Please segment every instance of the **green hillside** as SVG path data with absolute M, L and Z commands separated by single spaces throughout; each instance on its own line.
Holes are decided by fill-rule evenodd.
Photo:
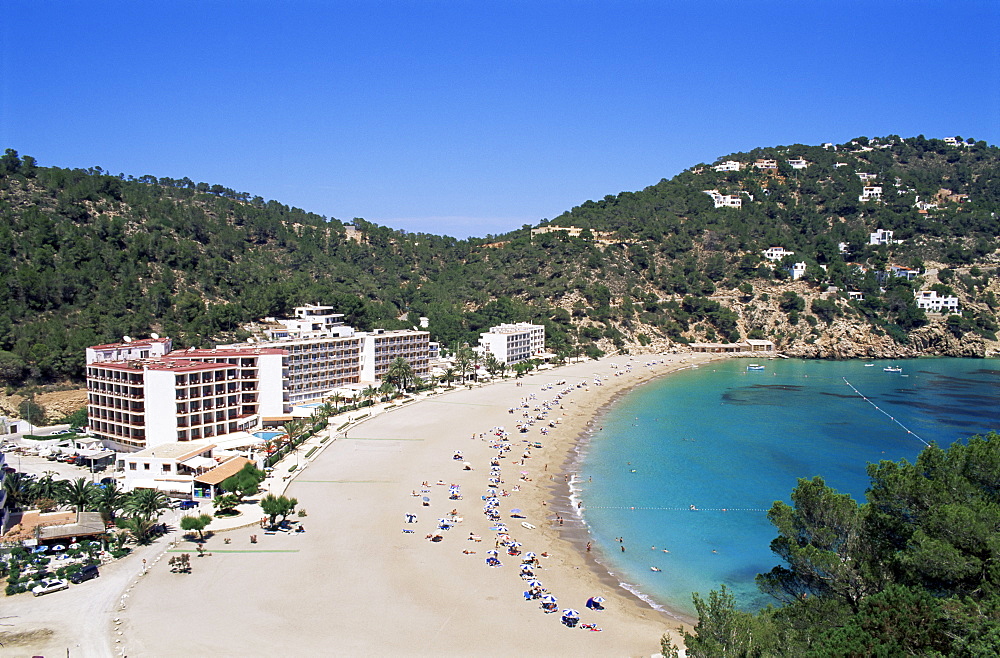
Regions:
M 533 234 L 528 226 L 503 236 L 464 240 L 398 231 L 357 219 L 351 225 L 220 186 L 190 181 L 43 166 L 9 149 L 0 160 L 0 282 L 7 293 L 0 315 L 0 380 L 11 385 L 81 377 L 84 346 L 159 330 L 183 346 L 241 337 L 240 323 L 285 312 L 304 303 L 335 304 L 357 328 L 413 326 L 418 316 L 430 317 L 432 337 L 447 346 L 476 340 L 478 332 L 497 322 L 529 320 L 546 323 L 550 345 L 558 351 L 664 348 L 676 343 L 768 337 L 784 349 L 810 356 L 831 356 L 823 345 L 845 326 L 866 337 L 868 349 L 933 350 L 973 354 L 995 349 L 997 323 L 1000 150 L 983 142 L 889 137 L 827 147 L 799 145 L 758 149 L 719 157 L 749 165 L 737 171 L 719 172 L 704 163 L 645 189 L 584 203 L 542 225 L 587 229 L 574 238 L 564 231 Z M 912 290 L 930 288 L 961 298 L 962 315 L 933 319 L 916 308 Z M 806 277 L 792 283 L 783 266 L 770 268 L 760 252 L 775 245 L 796 252 L 785 261 L 807 263 Z M 880 285 L 873 274 L 891 264 L 920 268 L 926 276 L 911 283 L 897 278 Z M 716 208 L 706 190 L 740 197 L 742 208 Z M 900 244 L 869 246 L 868 234 L 878 229 L 892 230 Z M 881 199 L 858 201 L 866 185 L 882 187 Z M 757 159 L 776 159 L 775 171 L 752 166 Z M 938 325 L 947 333 L 927 338 L 927 328 Z M 805 169 L 793 169 L 786 160 L 807 160 Z M 850 300 L 847 291 L 863 292 L 864 300 Z M 917 202 L 936 204 L 921 212 Z

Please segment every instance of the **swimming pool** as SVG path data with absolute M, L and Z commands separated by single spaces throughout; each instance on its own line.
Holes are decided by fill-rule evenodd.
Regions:
M 284 432 L 276 431 L 261 431 L 259 432 L 255 432 L 253 436 L 266 440 L 270 440 L 276 437 L 284 434 Z

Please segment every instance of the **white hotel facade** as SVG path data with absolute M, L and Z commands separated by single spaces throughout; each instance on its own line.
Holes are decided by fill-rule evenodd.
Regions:
M 283 328 L 270 330 L 271 340 L 218 346 L 214 349 L 172 350 L 171 339 L 156 337 L 87 348 L 88 423 L 92 434 L 109 446 L 125 453 L 176 442 L 210 440 L 259 428 L 265 423 L 289 419 L 293 405 L 322 400 L 341 387 L 378 382 L 396 358 L 406 358 L 417 377 L 429 376 L 429 332 L 406 330 L 359 332 L 339 321 L 344 316 L 332 313 L 332 307 L 297 307 L 295 318 L 274 323 Z
M 543 325 L 536 325 L 528 323 L 518 323 L 514 324 L 503 324 L 490 328 L 489 332 L 481 333 L 479 341 L 479 348 L 484 353 L 489 352 L 502 362 L 508 364 L 512 364 L 529 359 L 544 352 L 545 329 Z
M 258 427 L 264 416 L 281 416 L 290 411 L 283 388 L 286 357 L 284 350 L 255 348 L 250 350 L 195 350 L 169 351 L 170 339 L 155 339 L 161 341 L 152 353 L 165 349 L 164 354 L 135 358 L 136 350 L 127 343 L 97 346 L 87 349 L 88 424 L 91 433 L 106 444 L 122 451 L 133 451 L 164 444 L 222 436 Z M 117 360 L 103 360 L 103 356 L 125 357 Z

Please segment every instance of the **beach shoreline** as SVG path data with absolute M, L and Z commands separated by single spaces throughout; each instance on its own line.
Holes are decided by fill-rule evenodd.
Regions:
M 299 520 L 308 532 L 264 534 L 259 528 L 240 528 L 211 537 L 204 548 L 214 556 L 194 559 L 192 574 L 178 575 L 157 564 L 133 591 L 119 627 L 123 644 L 134 655 L 186 655 L 195 650 L 220 655 L 259 655 L 273 651 L 323 652 L 334 646 L 341 655 L 489 655 L 509 651 L 540 655 L 654 655 L 664 633 L 677 640 L 677 627 L 693 622 L 626 589 L 586 546 L 588 529 L 575 506 L 570 481 L 579 452 L 602 413 L 631 389 L 678 370 L 720 358 L 712 353 L 609 357 L 535 372 L 519 380 L 510 379 L 470 388 L 461 387 L 367 418 L 340 432 L 288 486 L 286 495 L 296 496 L 309 515 Z M 568 627 L 521 596 L 525 585 L 517 570 L 520 559 L 501 552 L 502 567 L 490 569 L 482 560 L 499 542 L 481 510 L 491 461 L 497 461 L 496 438 L 489 433 L 500 425 L 508 428 L 510 449 L 502 456 L 500 508 L 522 550 L 540 553 L 536 578 L 565 606 L 582 610 L 581 626 Z M 523 434 L 512 428 L 545 399 L 552 414 Z M 461 520 L 433 543 L 434 517 L 444 517 L 451 508 Z M 162 640 L 181 627 L 187 632 L 184 646 L 165 647 Z M 598 594 L 606 599 L 603 611 L 584 610 L 584 602 Z M 252 596 L 232 596 L 225 584 L 236 583 Z M 194 544 L 183 541 L 171 552 L 193 552 Z M 458 499 L 444 499 L 451 487 L 461 488 Z M 290 634 L 246 629 L 296 629 Z M 593 624 L 603 632 L 582 632 L 583 624 Z

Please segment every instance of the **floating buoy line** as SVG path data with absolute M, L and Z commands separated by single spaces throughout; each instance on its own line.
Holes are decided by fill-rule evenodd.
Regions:
M 752 508 L 706 508 L 698 507 L 693 509 L 690 507 L 658 507 L 636 506 L 588 506 L 588 509 L 623 510 L 666 511 L 682 511 L 686 512 L 693 511 L 708 511 L 731 512 L 768 512 L 768 509 Z
M 879 407 L 871 400 L 863 394 L 844 377 L 843 380 L 854 392 L 878 411 L 887 417 L 905 431 L 919 440 L 926 446 L 930 447 L 930 444 L 914 432 L 905 426 L 887 412 Z

